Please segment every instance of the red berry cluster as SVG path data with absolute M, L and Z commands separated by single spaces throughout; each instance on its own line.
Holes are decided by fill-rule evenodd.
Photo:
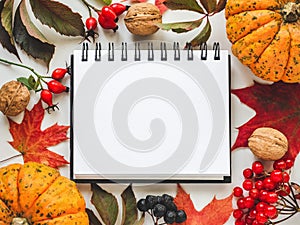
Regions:
M 300 209 L 296 199 L 292 197 L 293 201 L 287 200 L 286 197 L 290 195 L 293 191 L 289 181 L 290 179 L 289 172 L 294 163 L 292 160 L 288 159 L 285 160 L 281 159 L 273 162 L 273 170 L 269 172 L 266 171 L 263 164 L 259 161 L 253 162 L 252 167 L 244 169 L 243 172 L 244 180 L 241 187 L 237 186 L 233 188 L 233 195 L 237 198 L 236 201 L 237 208 L 233 212 L 233 216 L 235 219 L 235 225 L 257 225 L 272 224 L 271 220 L 277 218 L 279 214 L 287 211 L 293 213 Z
M 103 6 L 101 10 L 97 11 L 98 17 L 98 21 L 102 28 L 107 29 L 111 29 L 115 32 L 118 28 L 117 21 L 118 23 L 118 16 L 119 16 L 129 8 L 130 7 L 119 3 L 114 3 L 107 6 Z M 90 17 L 86 19 L 86 23 L 85 23 L 87 30 L 85 39 L 90 40 L 87 38 L 92 37 L 94 41 L 95 39 L 98 35 L 95 31 L 97 27 L 97 19 L 91 16 Z
M 66 74 L 70 74 L 70 69 L 68 68 L 56 68 L 52 73 L 51 78 L 53 78 L 53 79 L 47 82 L 46 82 L 48 89 L 42 89 L 40 94 L 42 101 L 43 101 L 49 106 L 45 109 L 49 112 L 51 108 L 54 111 L 56 107 L 58 110 L 57 104 L 53 104 L 53 94 L 58 94 L 69 91 L 69 88 L 61 83 L 60 81 L 64 78 Z

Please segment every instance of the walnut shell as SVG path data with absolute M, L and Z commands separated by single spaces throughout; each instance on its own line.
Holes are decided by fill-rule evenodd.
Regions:
M 162 21 L 162 16 L 158 8 L 154 5 L 150 3 L 138 3 L 133 5 L 129 8 L 127 13 L 124 19 L 126 27 L 132 34 L 144 36 L 153 34 L 154 33 L 160 29 L 156 25 L 157 23 L 161 23 Z
M 13 80 L 6 83 L 1 87 L 0 92 L 0 110 L 4 115 L 9 116 L 15 116 L 24 111 L 29 102 L 30 98 L 30 93 L 27 87 L 26 87 L 20 82 Z
M 288 141 L 285 135 L 279 131 L 275 129 L 267 127 L 263 127 L 256 129 L 252 134 L 248 140 L 248 146 L 255 156 L 264 160 L 277 160 L 283 157 L 287 151 L 288 149 Z

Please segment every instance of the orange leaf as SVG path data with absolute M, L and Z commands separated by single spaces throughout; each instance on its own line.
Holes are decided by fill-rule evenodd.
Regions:
M 25 110 L 24 118 L 21 124 L 18 124 L 12 120 L 8 118 L 9 122 L 10 128 L 9 130 L 13 138 L 13 141 L 9 142 L 13 148 L 20 152 L 23 156 L 24 162 L 32 161 L 42 163 L 51 167 L 56 168 L 63 165 L 68 164 L 64 157 L 53 152 L 47 149 L 47 147 L 53 146 L 58 144 L 68 139 L 66 134 L 70 126 L 60 126 L 55 124 L 45 130 L 41 131 L 41 127 L 42 121 L 44 117 L 44 109 L 40 100 L 32 109 L 31 111 Z
M 218 200 L 215 196 L 211 202 L 200 211 L 196 210 L 192 201 L 189 194 L 186 193 L 182 187 L 178 184 L 177 190 L 177 194 L 174 200 L 175 204 L 176 204 L 178 209 L 182 209 L 186 212 L 187 220 L 183 223 L 179 223 L 182 225 L 223 225 L 229 218 L 233 210 L 232 205 L 232 194 L 226 198 Z

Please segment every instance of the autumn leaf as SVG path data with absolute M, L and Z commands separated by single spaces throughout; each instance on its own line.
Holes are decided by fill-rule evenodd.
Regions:
M 136 199 L 131 185 L 130 185 L 122 192 L 121 196 L 122 200 L 123 211 L 122 212 L 122 220 L 121 224 L 124 225 L 133 225 L 137 220 L 137 216 L 138 214 L 136 204 Z
M 1 17 L 0 24 L 0 42 L 4 48 L 5 48 L 11 53 L 15 55 L 20 60 L 18 53 L 13 41 L 12 28 L 12 19 L 13 1 L 11 0 L 4 0 L 0 2 L 0 19 Z
M 227 0 L 219 0 L 215 9 L 214 13 L 216 13 L 220 12 L 225 8 Z
M 214 11 L 216 8 L 217 4 L 217 0 L 200 0 L 201 3 L 207 12 L 208 13 L 214 12 Z
M 91 209 L 86 208 L 86 210 L 85 210 L 88 216 L 89 220 L 89 225 L 102 225 L 102 224 L 94 213 Z
M 38 19 L 44 24 L 55 29 L 55 30 L 61 34 L 69 36 L 84 36 L 85 34 L 84 25 L 82 21 L 80 13 L 75 13 L 67 6 L 61 3 L 55 1 L 43 0 L 30 0 L 31 7 L 34 14 L 37 19 Z
M 193 47 L 198 46 L 203 43 L 207 42 L 207 41 L 209 38 L 211 34 L 212 29 L 211 26 L 211 25 L 208 19 L 207 20 L 207 21 L 205 25 L 198 35 L 190 42 Z
M 198 12 L 204 14 L 204 10 L 202 8 L 198 3 L 196 0 L 164 0 L 163 5 L 164 3 L 166 7 L 173 10 L 188 10 Z
M 174 201 L 178 209 L 182 209 L 186 212 L 187 216 L 187 220 L 185 222 L 175 225 L 206 225 L 210 224 L 217 225 L 223 225 L 229 218 L 233 210 L 232 205 L 232 195 L 225 198 L 219 200 L 214 197 L 213 200 L 200 211 L 196 210 L 192 201 L 189 194 L 187 194 L 183 188 L 178 184 L 177 189 L 177 194 Z
M 14 21 L 13 33 L 16 43 L 20 45 L 20 46 L 24 51 L 35 59 L 39 59 L 46 63 L 47 67 L 48 67 L 51 59 L 54 53 L 55 47 L 54 45 L 47 43 L 47 41 L 43 34 L 39 31 L 31 21 L 27 12 L 25 2 L 26 1 L 22 0 L 16 11 Z
M 201 19 L 193 21 L 181 22 L 169 23 L 157 24 L 157 26 L 161 28 L 163 30 L 168 30 L 166 31 L 172 30 L 173 32 L 180 33 L 188 32 L 200 26 L 203 20 L 202 17 Z
M 91 183 L 91 187 L 92 193 L 91 201 L 92 203 L 95 207 L 101 217 L 102 221 L 107 225 L 114 225 L 116 222 L 118 214 L 118 203 L 116 197 L 112 194 L 106 191 L 96 184 Z
M 271 85 L 264 85 L 256 83 L 253 86 L 241 89 L 232 90 L 232 93 L 238 96 L 241 102 L 255 110 L 256 115 L 243 125 L 238 128 L 239 133 L 235 143 L 232 147 L 232 150 L 241 147 L 248 147 L 248 139 L 255 129 L 261 127 L 271 127 L 280 131 L 287 136 L 289 147 L 288 151 L 284 157 L 289 158 L 294 160 L 300 151 L 300 143 L 298 139 L 300 134 L 300 102 L 299 98 L 300 94 L 300 84 L 286 84 L 282 82 L 278 82 Z
M 25 110 L 24 118 L 20 124 L 19 124 L 8 118 L 10 128 L 9 130 L 13 138 L 13 141 L 9 142 L 12 147 L 18 151 L 23 155 L 24 162 L 32 161 L 42 163 L 51 167 L 56 168 L 64 165 L 69 163 L 62 156 L 57 154 L 47 149 L 47 147 L 54 146 L 68 139 L 66 136 L 69 126 L 60 126 L 55 124 L 49 127 L 42 131 L 41 126 L 44 116 L 45 111 L 40 100 L 32 109 L 31 111 Z

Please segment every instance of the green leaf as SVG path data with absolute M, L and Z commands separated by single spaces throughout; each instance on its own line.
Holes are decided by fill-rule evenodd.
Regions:
M 211 25 L 208 19 L 207 22 L 203 29 L 201 31 L 191 42 L 191 44 L 193 47 L 198 46 L 202 43 L 206 42 L 209 38 L 211 34 Z
M 69 36 L 84 36 L 85 34 L 84 24 L 83 24 L 81 15 L 79 13 L 75 13 L 67 6 L 61 3 L 55 1 L 43 0 L 30 0 L 31 7 L 34 14 L 37 19 L 38 19 L 44 24 L 54 29 L 61 34 Z
M 46 42 L 46 38 L 42 35 L 30 20 L 28 14 L 26 10 L 25 2 L 26 1 L 22 0 L 16 11 L 14 21 L 13 33 L 16 43 L 19 44 L 22 49 L 29 55 L 36 59 L 39 59 L 46 63 L 47 67 L 48 67 L 51 59 L 54 53 L 55 46 Z
M 145 213 L 143 213 L 140 219 L 141 220 L 136 220 L 134 224 L 135 225 L 143 225 L 145 221 Z
M 0 13 L 1 17 L 0 24 L 0 42 L 4 48 L 8 50 L 8 51 L 16 56 L 20 60 L 17 50 L 14 44 L 12 32 L 12 10 L 13 0 L 2 0 L 4 1 L 0 1 Z
M 36 90 L 37 83 L 35 79 L 31 74 L 28 79 L 28 82 L 30 86 L 31 86 L 33 90 Z
M 120 224 L 125 225 L 133 225 L 137 219 L 137 214 L 136 199 L 132 189 L 132 187 L 130 184 L 123 192 L 121 195 L 122 199 L 123 207 L 122 223 Z
M 200 0 L 201 3 L 204 7 L 208 14 L 209 13 L 214 12 L 215 9 L 217 4 L 217 0 Z
M 25 85 L 28 89 L 29 90 L 33 90 L 33 89 L 29 82 L 28 78 L 24 77 L 21 77 L 17 78 L 17 80 L 18 81 Z
M 219 0 L 215 10 L 214 12 L 216 13 L 220 12 L 225 8 L 227 0 Z
M 200 19 L 198 20 L 185 22 L 167 23 L 161 24 L 157 24 L 157 26 L 161 28 L 163 30 L 172 30 L 174 32 L 179 33 L 188 32 L 200 26 L 203 20 L 204 19 Z
M 102 225 L 102 224 L 91 209 L 86 208 L 86 210 L 85 210 L 88 215 L 89 221 L 89 225 Z
M 3 9 L 1 13 L 1 22 L 3 26 L 8 33 L 11 38 L 12 36 L 12 24 L 13 12 L 13 8 L 14 0 L 4 0 L 3 3 L 4 4 Z
M 100 0 L 106 5 L 110 5 L 112 2 L 112 0 Z
M 205 13 L 201 6 L 200 6 L 196 0 L 165 0 L 164 3 L 169 9 L 176 10 L 186 10 L 195 11 L 203 14 Z
M 92 203 L 96 208 L 103 221 L 106 225 L 114 225 L 117 219 L 118 213 L 118 206 L 117 199 L 110 193 L 109 193 L 96 184 L 91 184 L 92 194 L 91 201 Z

